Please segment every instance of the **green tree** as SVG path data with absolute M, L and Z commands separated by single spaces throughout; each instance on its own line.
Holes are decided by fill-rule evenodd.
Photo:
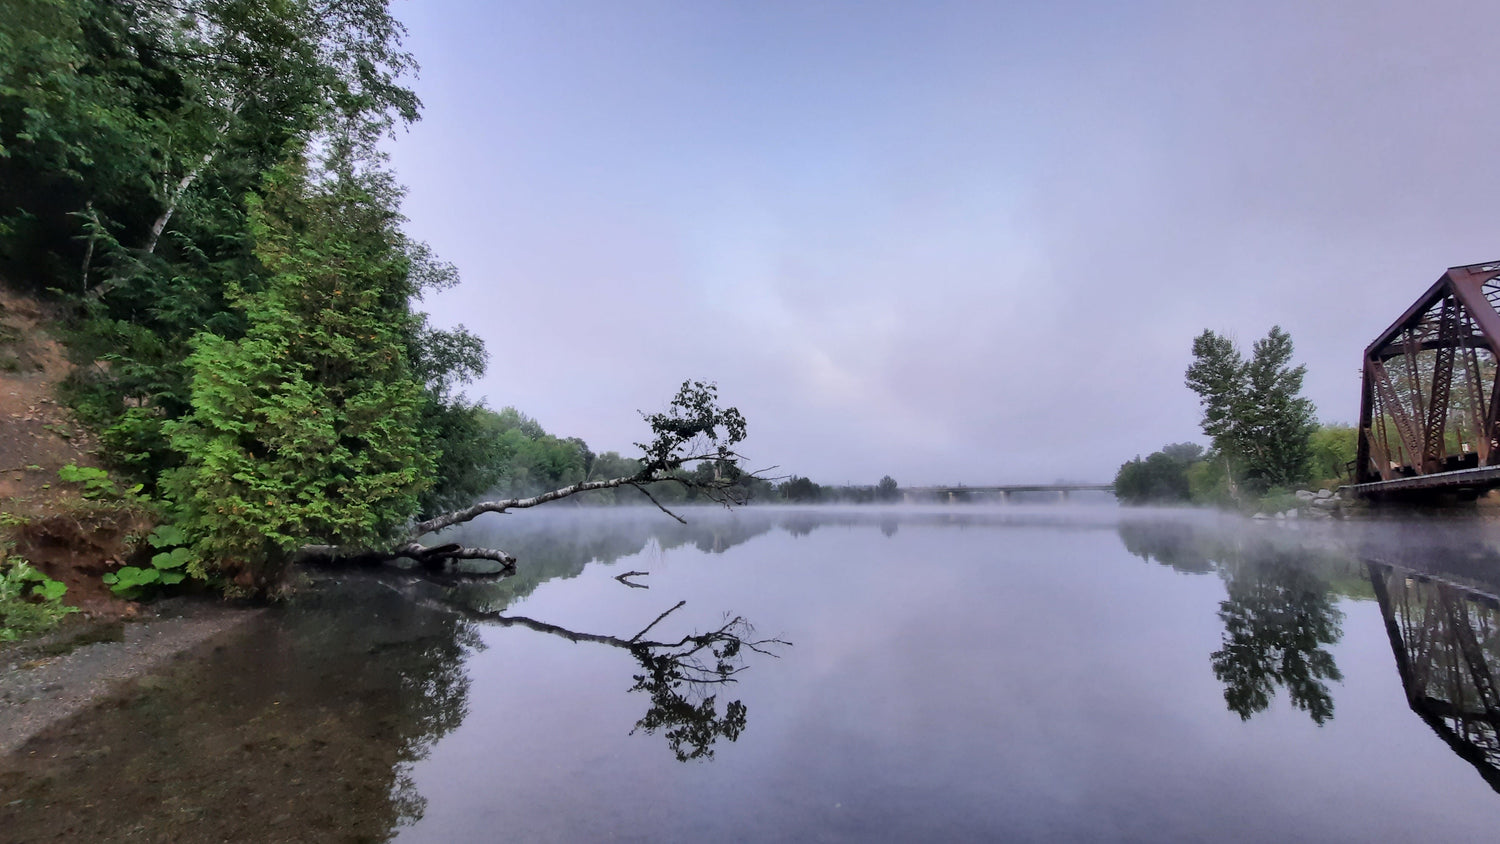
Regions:
M 784 500 L 795 503 L 815 503 L 823 498 L 824 488 L 805 477 L 795 476 L 780 484 L 779 491 Z
M 111 460 L 154 490 L 159 474 L 180 462 L 163 433 L 163 423 L 188 413 L 191 368 L 184 363 L 201 331 L 235 340 L 247 330 L 238 296 L 257 291 L 265 281 L 250 228 L 246 198 L 257 195 L 287 147 L 317 138 L 317 148 L 350 147 L 354 158 L 378 160 L 375 143 L 398 123 L 416 120 L 419 102 L 399 81 L 415 64 L 400 46 L 404 31 L 381 0 L 353 3 L 336 0 L 179 0 L 14 0 L 0 16 L 0 259 L 13 281 L 77 293 L 85 317 L 75 326 L 71 352 L 81 365 L 71 386 L 74 408 L 99 431 Z
M 1202 429 L 1213 441 L 1214 448 L 1260 488 L 1293 485 L 1307 478 L 1310 433 L 1315 427 L 1313 403 L 1300 395 L 1306 366 L 1291 366 L 1292 339 L 1277 326 L 1254 345 L 1248 362 L 1229 339 L 1206 330 L 1193 343 L 1194 361 L 1186 372 L 1186 385 L 1199 395 L 1203 408 Z
M 1309 444 L 1309 477 L 1315 481 L 1334 483 L 1352 482 L 1347 466 L 1357 459 L 1357 430 L 1351 425 L 1319 425 L 1311 434 Z
M 1203 460 L 1203 448 L 1194 443 L 1180 443 L 1166 446 L 1143 460 L 1139 457 L 1122 465 L 1118 471 L 1114 481 L 1115 496 L 1125 504 L 1180 503 L 1191 500 L 1189 473 L 1192 467 Z
M 264 290 L 240 297 L 248 329 L 235 341 L 205 332 L 188 362 L 192 370 L 192 412 L 168 427 L 170 442 L 185 463 L 168 482 L 167 491 L 200 559 L 249 589 L 275 587 L 292 552 L 308 542 L 367 548 L 416 512 L 420 493 L 430 484 L 432 465 L 418 432 L 423 390 L 409 370 L 404 346 L 412 281 L 393 209 L 379 182 L 334 161 L 332 171 L 313 181 L 303 161 L 295 160 L 272 175 L 265 199 L 252 201 L 252 225 L 257 255 L 271 274 Z

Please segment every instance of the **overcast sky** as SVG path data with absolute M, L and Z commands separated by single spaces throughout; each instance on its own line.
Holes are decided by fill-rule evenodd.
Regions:
M 827 482 L 984 483 L 1111 479 L 1120 462 L 1173 441 L 1200 440 L 1198 400 L 1182 385 L 1193 336 L 1209 327 L 1249 344 L 1277 323 L 1292 333 L 1321 420 L 1351 422 L 1358 414 L 1359 352 L 1449 266 L 1500 258 L 1495 197 L 1500 196 L 1500 64 L 1482 48 L 1500 27 L 1500 4 L 1489 2 L 859 2 L 423 2 L 397 4 L 420 64 L 424 119 L 392 146 L 412 232 L 461 269 L 463 285 L 426 303 L 439 324 L 463 323 L 487 340 L 492 367 L 470 393 L 533 415 L 551 432 L 624 452 L 644 431 L 635 410 L 659 410 L 685 377 L 713 380 L 749 420 L 751 461 Z

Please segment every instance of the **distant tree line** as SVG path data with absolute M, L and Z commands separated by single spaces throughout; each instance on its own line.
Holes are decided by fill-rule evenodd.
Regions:
M 480 446 L 468 453 L 468 462 L 449 469 L 467 480 L 462 488 L 472 491 L 471 497 L 512 497 L 527 496 L 596 479 L 631 475 L 640 470 L 642 460 L 612 451 L 597 453 L 579 437 L 561 437 L 548 433 L 537 420 L 511 406 L 497 411 L 481 406 L 470 407 Z M 827 503 L 862 504 L 895 502 L 901 498 L 899 483 L 888 474 L 874 485 L 823 485 L 803 476 L 793 475 L 779 479 L 754 476 L 735 467 L 703 463 L 687 476 L 705 483 L 718 471 L 738 500 L 754 503 L 781 503 L 804 504 Z M 665 504 L 687 504 L 708 502 L 699 485 L 660 481 L 646 486 L 652 497 Z M 584 493 L 576 499 L 579 504 L 636 504 L 649 502 L 635 489 L 615 488 Z M 470 502 L 456 500 L 443 502 L 445 506 L 459 507 Z
M 805 477 L 794 476 L 777 485 L 775 491 L 777 499 L 789 503 L 838 503 L 857 504 L 888 503 L 900 500 L 901 494 L 899 483 L 887 474 L 874 486 L 848 485 L 820 485 Z

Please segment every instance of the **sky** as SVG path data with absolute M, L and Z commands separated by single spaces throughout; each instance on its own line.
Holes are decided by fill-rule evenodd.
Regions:
M 493 407 L 517 406 L 553 433 L 626 454 L 647 432 L 636 411 L 660 411 L 685 378 L 709 380 L 749 419 L 748 463 L 829 483 L 872 483 L 888 473 L 904 485 L 1110 481 L 1121 462 L 1177 441 L 1202 441 L 1198 398 L 1182 384 L 1193 337 L 1209 328 L 1249 345 L 1277 324 L 1291 334 L 1321 421 L 1351 423 L 1358 415 L 1360 352 L 1448 267 L 1500 258 L 1495 197 L 1500 196 L 1500 64 L 1478 49 L 1500 26 L 1500 5 L 1492 2 L 862 2 L 426 1 L 394 4 L 422 70 L 413 84 L 425 104 L 423 119 L 391 144 L 393 166 L 407 187 L 408 231 L 458 267 L 463 283 L 424 302 L 439 326 L 465 325 L 488 343 L 490 371 L 468 391 Z

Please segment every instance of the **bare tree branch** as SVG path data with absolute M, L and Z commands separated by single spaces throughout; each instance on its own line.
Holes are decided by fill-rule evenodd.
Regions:
M 517 498 L 483 501 L 466 508 L 432 518 L 415 524 L 408 535 L 413 538 L 438 531 L 451 526 L 469 521 L 485 513 L 503 513 L 508 510 L 533 507 L 583 492 L 613 488 L 641 481 L 637 475 L 600 481 L 582 482 L 527 498 Z
M 663 505 L 641 484 L 630 484 L 655 505 L 660 510 L 680 523 L 686 525 L 686 520 Z

